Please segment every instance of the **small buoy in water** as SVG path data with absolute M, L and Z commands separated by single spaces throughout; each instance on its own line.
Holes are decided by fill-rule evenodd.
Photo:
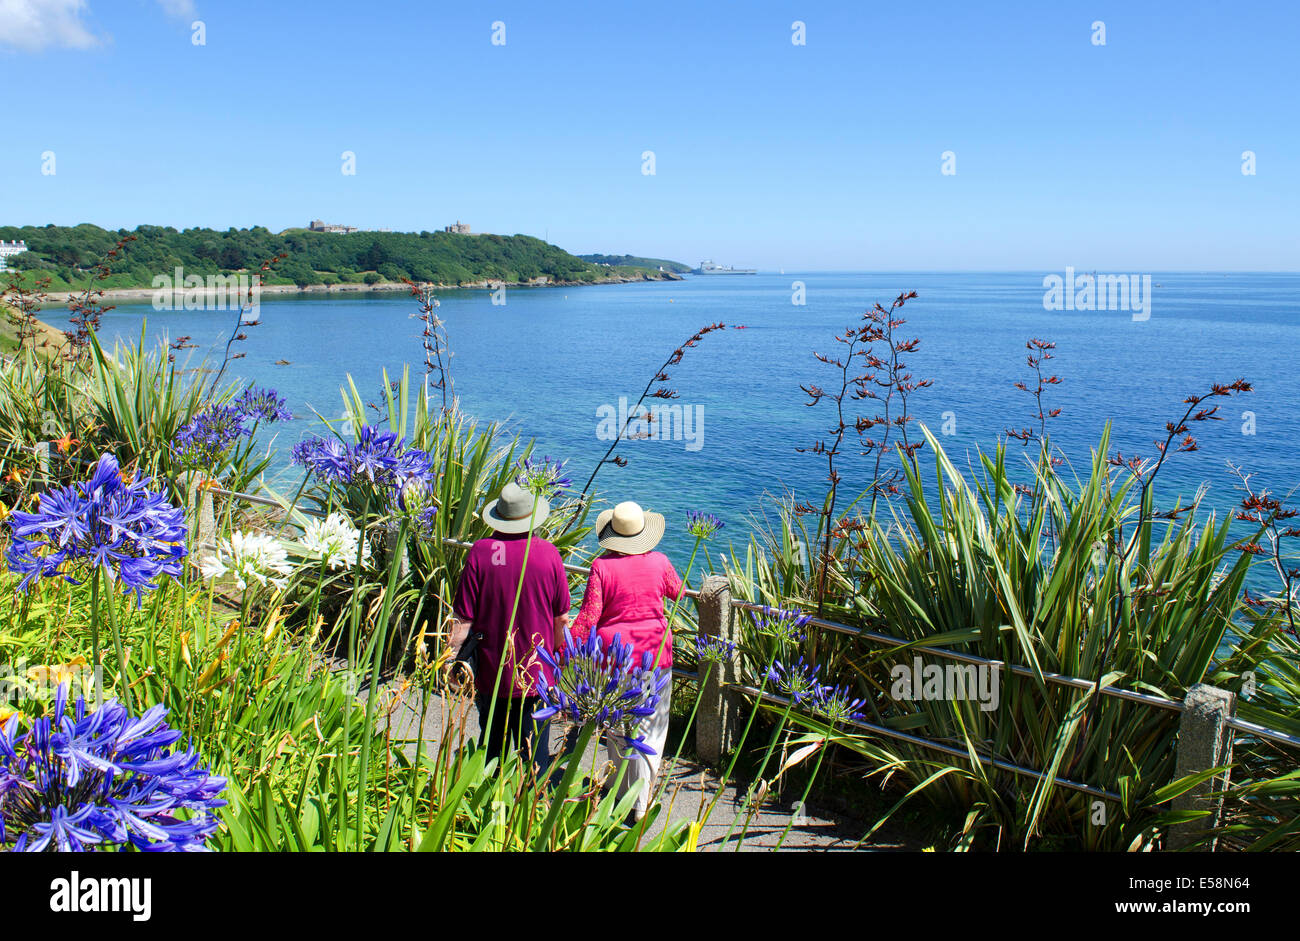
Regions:
M 669 303 L 675 303 L 675 301 L 674 299 L 670 299 Z

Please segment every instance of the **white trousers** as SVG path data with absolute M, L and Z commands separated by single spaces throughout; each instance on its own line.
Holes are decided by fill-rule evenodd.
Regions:
M 644 736 L 644 741 L 655 753 L 649 757 L 628 746 L 621 737 L 606 735 L 605 744 L 608 758 L 614 765 L 614 776 L 621 766 L 625 766 L 618 793 L 620 800 L 636 782 L 645 782 L 637 796 L 633 812 L 636 818 L 640 819 L 648 808 L 656 777 L 661 765 L 669 727 L 671 682 L 666 685 L 653 715 L 642 720 L 635 729 Z

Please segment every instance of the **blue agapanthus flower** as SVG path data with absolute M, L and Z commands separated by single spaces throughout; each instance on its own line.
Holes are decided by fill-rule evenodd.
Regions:
M 368 483 L 377 489 L 387 491 L 394 500 L 405 489 L 432 484 L 434 474 L 431 457 L 423 450 L 406 446 L 406 441 L 395 433 L 367 425 L 361 428 L 355 444 L 349 444 L 337 438 L 312 437 L 299 442 L 292 450 L 292 462 L 304 467 L 317 481 L 329 485 L 345 485 L 357 483 Z
M 230 449 L 239 438 L 253 435 L 257 424 L 291 420 L 293 416 L 287 406 L 287 401 L 273 389 L 250 387 L 228 404 L 210 405 L 197 414 L 177 434 L 172 450 L 184 467 L 215 472 L 225 460 Z
M 391 514 L 411 521 L 415 533 L 420 536 L 431 536 L 438 507 L 436 492 L 436 473 L 431 456 L 422 449 L 406 446 L 405 438 L 373 426 L 362 426 L 355 444 L 349 444 L 338 438 L 313 437 L 299 442 L 292 450 L 292 462 L 303 466 L 314 479 L 327 486 L 367 485 L 377 492 Z
M 161 575 L 180 576 L 187 531 L 183 509 L 172 506 L 161 494 L 148 489 L 149 481 L 135 474 L 125 479 L 113 454 L 101 455 L 89 481 L 53 490 L 39 496 L 39 512 L 12 511 L 8 520 L 13 537 L 5 556 L 10 569 L 23 576 L 18 587 L 25 591 L 36 578 L 60 576 L 76 584 L 75 574 L 101 569 L 111 582 L 120 580 L 124 593 L 134 592 L 139 603 L 145 590 L 157 589 L 156 579 Z
M 196 414 L 178 433 L 171 449 L 184 467 L 214 471 L 221 465 L 232 445 L 242 436 L 248 433 L 248 428 L 244 425 L 246 415 L 234 405 L 213 405 Z
M 273 423 L 292 420 L 293 416 L 287 405 L 287 400 L 279 395 L 274 389 L 253 387 L 251 386 L 234 401 L 234 405 L 245 417 L 259 423 Z
M 345 485 L 351 482 L 353 469 L 351 448 L 344 442 L 337 438 L 312 437 L 301 441 L 294 445 L 291 452 L 292 463 L 302 466 L 320 483 Z
M 389 485 L 395 481 L 404 443 L 395 432 L 382 430 L 374 426 L 367 425 L 360 429 L 357 442 L 352 449 L 352 461 L 353 475 L 376 485 Z
M 778 690 L 792 699 L 796 705 L 807 702 L 816 703 L 823 692 L 823 687 L 818 681 L 817 675 L 820 670 L 820 665 L 811 667 L 801 658 L 796 662 L 787 666 L 776 660 L 768 673 L 768 680 Z
M 805 626 L 811 621 L 811 615 L 792 609 L 786 609 L 770 606 L 765 606 L 754 614 L 756 625 L 759 632 L 774 637 L 783 645 L 802 643 L 806 638 Z
M 179 751 L 174 747 L 182 733 L 164 724 L 166 708 L 158 704 L 137 718 L 113 700 L 91 709 L 80 696 L 69 710 L 67 684 L 59 686 L 51 714 L 35 720 L 27 733 L 19 735 L 19 717 L 15 713 L 0 729 L 0 847 L 17 851 L 83 851 L 97 847 L 116 848 L 128 845 L 147 851 L 201 851 L 220 823 L 211 813 L 227 803 L 219 797 L 226 779 L 209 774 L 193 749 Z
M 813 702 L 813 709 L 833 724 L 864 721 L 866 715 L 860 710 L 865 701 L 861 698 L 855 697 L 848 686 L 825 686 L 820 688 Z
M 571 479 L 563 473 L 567 462 L 544 456 L 540 458 L 529 457 L 524 459 L 515 480 L 516 484 L 526 491 L 544 499 L 552 499 L 562 496 L 572 483 Z
M 539 722 L 561 713 L 579 725 L 592 724 L 601 732 L 622 738 L 628 748 L 650 756 L 656 753 L 646 742 L 639 727 L 644 720 L 653 715 L 670 677 L 670 670 L 652 667 L 653 655 L 647 650 L 640 658 L 634 657 L 632 645 L 621 642 L 621 635 L 616 634 L 606 646 L 594 629 L 583 642 L 577 641 L 566 627 L 564 647 L 553 653 L 540 644 L 536 647 L 538 656 L 552 670 L 553 682 L 537 681 L 536 690 L 544 705 L 532 715 Z
M 724 527 L 724 522 L 715 514 L 696 511 L 687 511 L 687 533 L 702 540 L 709 538 Z

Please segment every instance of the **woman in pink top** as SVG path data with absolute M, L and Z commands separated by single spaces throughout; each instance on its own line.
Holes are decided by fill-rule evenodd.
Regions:
M 607 552 L 593 560 L 581 608 L 571 630 L 576 639 L 586 639 L 594 629 L 606 644 L 617 634 L 624 643 L 630 643 L 638 660 L 647 651 L 658 667 L 672 667 L 673 638 L 665 615 L 665 599 L 679 599 L 684 586 L 667 556 L 653 550 L 664 534 L 664 516 L 643 510 L 637 503 L 623 502 L 599 515 L 596 526 L 598 542 Z M 637 797 L 633 814 L 638 821 L 648 808 L 650 792 L 661 761 L 668 728 L 671 684 L 666 685 L 653 715 L 641 721 L 640 730 L 654 754 L 647 756 L 627 748 L 621 739 L 606 738 L 607 757 L 617 766 L 627 764 L 619 790 L 620 797 L 637 782 L 645 782 Z

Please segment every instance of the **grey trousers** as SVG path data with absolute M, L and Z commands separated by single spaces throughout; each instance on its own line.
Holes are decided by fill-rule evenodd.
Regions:
M 629 791 L 636 782 L 644 782 L 633 809 L 634 816 L 639 820 L 648 808 L 656 777 L 661 765 L 669 726 L 671 682 L 665 688 L 653 715 L 642 720 L 637 729 L 644 737 L 645 742 L 656 753 L 649 757 L 627 746 L 621 737 L 605 735 L 605 745 L 608 759 L 614 764 L 616 776 L 621 764 L 625 767 L 618 791 L 620 799 Z

